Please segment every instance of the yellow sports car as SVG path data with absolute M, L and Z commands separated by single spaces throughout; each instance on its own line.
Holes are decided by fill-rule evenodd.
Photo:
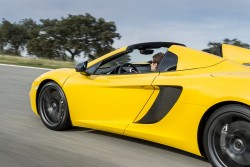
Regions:
M 250 62 L 248 57 L 249 51 L 228 45 L 222 45 L 222 57 L 189 48 L 181 44 L 166 42 L 149 42 L 136 44 L 121 48 L 90 62 L 78 63 L 74 69 L 59 69 L 50 71 L 38 77 L 32 84 L 30 92 L 30 98 L 32 110 L 39 115 L 45 126 L 53 130 L 63 130 L 73 126 L 86 127 L 134 137 L 159 143 L 180 149 L 200 156 L 207 157 L 213 166 L 220 167 L 250 167 L 250 94 L 249 90 L 250 84 L 250 67 L 241 64 Z

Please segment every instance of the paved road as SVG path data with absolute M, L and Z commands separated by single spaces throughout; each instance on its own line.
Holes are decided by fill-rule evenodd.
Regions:
M 57 132 L 46 129 L 43 125 L 39 117 L 32 113 L 30 107 L 28 93 L 32 80 L 42 73 L 47 72 L 44 70 L 4 66 L 0 65 L 0 154 L 0 167 L 89 167 L 211 167 L 209 163 L 197 157 L 187 153 L 161 145 L 136 139 L 88 129 L 78 128 L 69 131 Z

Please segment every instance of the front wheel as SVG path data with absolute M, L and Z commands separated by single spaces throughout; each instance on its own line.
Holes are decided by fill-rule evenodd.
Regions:
M 67 101 L 63 91 L 59 85 L 54 82 L 47 82 L 42 88 L 39 94 L 38 101 L 38 107 L 41 119 L 45 126 L 53 130 L 63 130 L 68 129 L 71 125 L 71 123 L 68 108 Z
M 242 105 L 238 105 L 228 105 L 218 109 L 212 114 L 207 123 L 205 128 L 205 132 L 203 138 L 204 146 L 207 158 L 214 167 L 250 167 L 250 108 Z

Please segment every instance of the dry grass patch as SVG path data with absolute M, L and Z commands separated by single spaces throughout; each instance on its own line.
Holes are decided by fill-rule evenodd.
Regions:
M 50 68 L 54 69 L 59 68 L 74 68 L 75 64 L 74 62 L 64 61 L 60 61 L 45 59 L 35 59 L 22 57 L 14 56 L 4 55 L 0 55 L 0 63 L 7 64 L 11 64 L 25 66 L 39 67 L 46 68 Z

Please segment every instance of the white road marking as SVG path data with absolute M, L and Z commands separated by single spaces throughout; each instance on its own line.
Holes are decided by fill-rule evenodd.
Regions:
M 1 66 L 7 66 L 21 68 L 28 68 L 32 69 L 45 70 L 53 70 L 49 68 L 41 68 L 37 67 L 25 66 L 16 65 L 6 64 L 2 64 L 0 63 Z

